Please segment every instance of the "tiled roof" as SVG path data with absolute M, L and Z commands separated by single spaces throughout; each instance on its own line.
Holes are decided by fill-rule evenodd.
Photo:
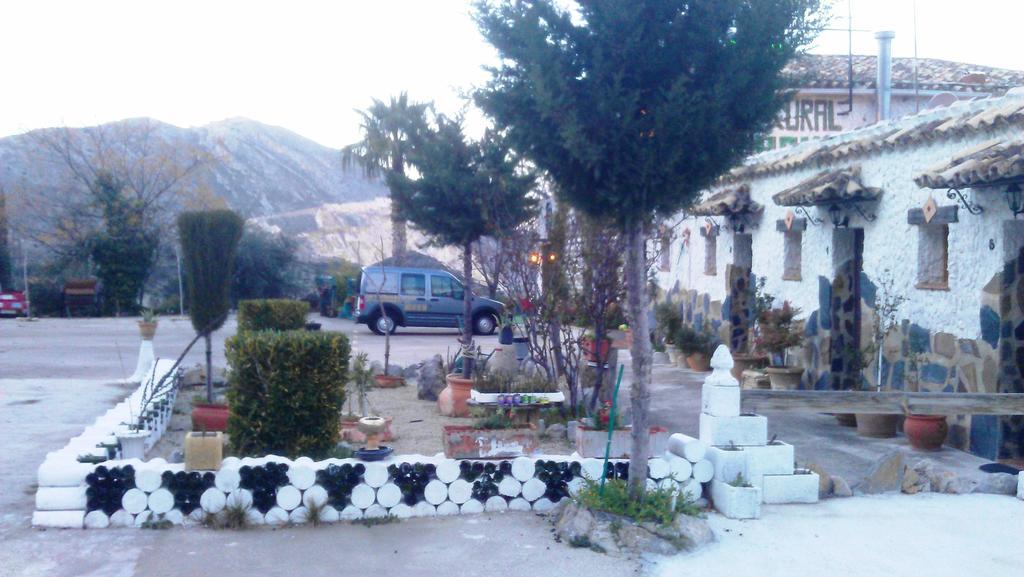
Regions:
M 914 179 L 919 186 L 930 188 L 965 188 L 988 185 L 1015 180 L 1024 180 L 1024 140 L 1019 139 L 1013 140 L 995 139 L 966 149 L 956 154 L 952 159 L 932 167 Z
M 760 213 L 764 207 L 751 199 L 749 186 L 745 184 L 738 187 L 724 190 L 713 195 L 703 202 L 689 209 L 690 214 L 701 216 L 720 216 L 738 214 L 753 214 Z
M 855 166 L 837 170 L 827 170 L 803 181 L 795 186 L 773 195 L 773 201 L 780 206 L 811 206 L 844 202 L 868 201 L 877 200 L 881 193 L 881 189 L 864 186 L 860 181 L 860 166 Z
M 748 158 L 743 165 L 735 168 L 721 178 L 718 184 L 723 185 L 761 176 L 812 166 L 826 168 L 838 162 L 851 159 L 877 151 L 903 148 L 962 136 L 968 134 L 1015 126 L 1024 126 L 1024 92 L 1015 91 L 1002 97 L 960 101 L 949 106 L 925 110 L 918 114 L 869 126 L 837 135 L 759 154 Z
M 1024 71 L 1013 70 L 935 59 L 917 59 L 919 89 L 927 91 L 977 92 L 1000 95 L 1015 86 L 1024 86 Z M 844 55 L 824 55 L 806 54 L 796 58 L 786 67 L 784 74 L 797 80 L 800 87 L 815 88 L 848 88 L 848 57 Z M 876 88 L 877 56 L 853 55 L 853 79 L 855 88 Z M 913 89 L 914 61 L 910 58 L 893 58 L 892 69 L 893 89 Z

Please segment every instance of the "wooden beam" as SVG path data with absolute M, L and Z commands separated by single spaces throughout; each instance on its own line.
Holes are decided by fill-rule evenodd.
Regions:
M 906 413 L 950 415 L 963 414 L 1013 415 L 1024 415 L 1024 394 L 966 393 L 937 393 L 886 391 L 880 392 L 858 391 L 799 391 L 743 390 L 741 394 L 742 404 L 745 411 L 784 410 L 807 412 L 889 414 L 902 414 Z

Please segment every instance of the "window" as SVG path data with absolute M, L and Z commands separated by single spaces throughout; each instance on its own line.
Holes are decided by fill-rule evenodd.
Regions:
M 801 281 L 802 241 L 802 231 L 788 231 L 784 233 L 784 261 L 783 280 L 796 281 Z
M 453 293 L 454 293 L 452 285 L 453 283 L 451 278 L 446 276 L 431 275 L 431 297 L 453 297 Z
M 416 296 L 418 297 L 425 296 L 426 292 L 425 276 L 422 274 L 401 274 L 401 295 L 406 296 Z
M 717 237 L 713 232 L 708 234 L 704 237 L 705 241 L 705 257 L 704 274 L 706 275 L 713 276 L 717 274 Z
M 671 261 L 670 257 L 671 251 L 671 243 L 672 237 L 670 231 L 664 231 L 660 238 L 659 270 L 662 272 L 671 272 Z
M 944 224 L 919 225 L 917 289 L 948 290 L 948 242 L 949 226 Z

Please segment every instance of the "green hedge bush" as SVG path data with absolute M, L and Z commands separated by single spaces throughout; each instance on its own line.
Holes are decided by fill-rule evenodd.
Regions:
M 282 299 L 264 299 L 262 300 L 243 300 L 238 303 L 238 331 L 248 331 L 271 330 L 284 331 L 302 329 L 306 323 L 306 315 L 310 309 L 307 302 Z
M 226 354 L 230 368 L 228 399 L 230 410 L 227 432 L 232 446 L 238 456 L 261 456 L 267 454 L 321 458 L 334 448 L 339 440 L 339 416 L 344 402 L 350 349 L 347 338 L 340 333 L 296 331 L 251 331 L 239 333 L 226 341 Z

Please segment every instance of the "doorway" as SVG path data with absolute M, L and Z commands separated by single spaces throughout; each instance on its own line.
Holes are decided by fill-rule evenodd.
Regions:
M 997 393 L 1024 393 L 1024 221 L 1004 221 L 1003 230 L 1004 263 L 1000 293 L 1000 312 L 1001 328 L 998 352 L 1000 369 L 998 373 Z M 1024 417 L 1020 416 L 999 417 L 999 441 L 998 458 L 1019 458 L 1024 456 Z
M 749 347 L 749 334 L 752 323 L 751 314 L 754 287 L 752 281 L 752 235 L 736 233 L 733 240 L 733 262 L 728 268 L 726 280 L 730 302 L 729 313 L 729 321 L 731 326 L 729 347 L 733 352 L 746 353 Z
M 861 327 L 861 279 L 863 268 L 864 229 L 860 228 L 835 228 L 832 237 L 832 258 L 834 274 L 832 281 L 830 314 L 832 327 L 829 350 L 830 358 L 830 379 L 832 388 L 836 390 L 852 390 L 860 388 L 862 378 Z

